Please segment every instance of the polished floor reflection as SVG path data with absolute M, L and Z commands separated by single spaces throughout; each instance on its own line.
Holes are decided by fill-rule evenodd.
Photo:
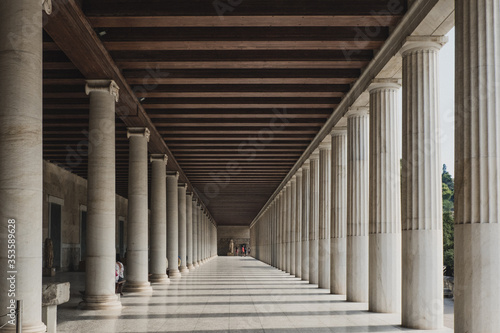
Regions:
M 57 280 L 70 280 L 72 284 L 72 297 L 71 301 L 58 307 L 58 332 L 244 332 L 396 332 L 400 331 L 415 332 L 421 331 L 400 328 L 400 316 L 391 314 L 377 314 L 367 312 L 367 304 L 348 303 L 343 296 L 331 295 L 327 292 L 249 257 L 219 257 L 166 286 L 155 286 L 153 295 L 125 294 L 122 298 L 123 309 L 119 312 L 85 311 L 75 309 L 80 300 L 78 291 L 83 288 L 83 273 L 66 273 L 58 275 Z M 449 328 L 439 332 L 453 332 Z

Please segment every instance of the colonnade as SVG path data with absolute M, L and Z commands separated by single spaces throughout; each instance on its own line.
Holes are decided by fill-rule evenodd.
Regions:
M 0 254 L 0 307 L 7 311 L 12 301 L 23 300 L 22 330 L 26 332 L 45 332 L 46 328 L 42 321 L 42 261 L 43 171 L 42 42 L 42 8 L 50 12 L 50 0 L 0 1 L 0 88 L 2 92 L 0 112 L 0 236 L 2 247 Z M 152 292 L 151 283 L 168 283 L 166 256 L 169 260 L 170 278 L 178 278 L 217 255 L 215 223 L 192 193 L 185 193 L 186 186 L 178 183 L 178 174 L 166 173 L 167 157 L 161 154 L 148 154 L 149 129 L 145 128 L 128 128 L 128 136 L 130 141 L 127 261 L 127 289 L 132 292 Z M 121 309 L 120 297 L 115 294 L 116 231 L 115 188 L 115 104 L 119 98 L 119 88 L 113 80 L 88 80 L 85 89 L 89 99 L 89 149 L 88 158 L 86 276 L 83 309 Z M 148 158 L 152 163 L 151 202 L 151 237 L 148 233 Z M 3 245 L 14 244 L 15 261 L 10 262 L 9 253 Z M 183 256 L 180 274 L 177 267 L 179 253 Z M 0 330 L 12 330 L 15 326 L 7 325 Z M 9 234 L 15 235 L 15 241 L 8 242 Z M 15 275 L 15 284 L 8 279 Z M 148 268 L 148 255 L 152 261 Z M 148 282 L 148 272 L 152 274 Z
M 370 98 L 368 107 L 352 107 L 324 140 L 268 203 L 250 227 L 254 242 L 252 255 L 266 263 L 336 294 L 346 295 L 347 301 L 368 303 L 369 312 L 401 313 L 402 326 L 419 329 L 440 329 L 443 325 L 443 247 L 439 109 L 438 105 L 438 52 L 446 40 L 441 36 L 410 36 L 401 48 L 402 64 L 402 80 L 375 78 L 368 88 Z M 492 0 L 477 0 L 472 11 L 468 0 L 456 0 L 456 96 L 455 119 L 456 144 L 455 149 L 455 332 L 500 332 L 500 292 L 496 279 L 500 271 L 500 178 L 497 173 L 500 168 L 500 117 L 500 2 Z M 402 144 L 398 138 L 397 93 L 401 86 L 403 95 Z M 300 269 L 289 267 L 288 262 L 300 262 Z M 402 161 L 398 159 L 402 146 Z
M 409 37 L 401 52 L 403 59 L 403 86 L 402 167 L 400 172 L 396 139 L 394 135 L 394 95 L 397 83 L 388 78 L 372 82 L 369 109 L 350 109 L 347 115 L 347 126 L 337 126 L 326 140 L 297 171 L 289 183 L 266 207 L 252 226 L 252 255 L 278 268 L 337 293 L 346 294 L 347 300 L 367 302 L 371 312 L 401 312 L 403 326 L 422 329 L 440 328 L 443 324 L 442 239 L 439 114 L 437 92 L 437 54 L 444 41 L 438 36 Z M 455 332 L 500 332 L 500 291 L 496 283 L 500 272 L 500 176 L 500 135 L 499 109 L 500 105 L 500 5 L 498 0 L 474 0 L 455 0 L 456 44 L 456 97 L 455 120 L 456 143 L 455 226 Z M 45 332 L 41 319 L 43 179 L 42 164 L 43 129 L 42 114 L 42 6 L 40 0 L 0 1 L 0 224 L 0 237 L 5 245 L 9 232 L 8 223 L 16 227 L 16 299 L 24 299 L 23 330 L 27 332 Z M 130 129 L 130 208 L 129 254 L 130 288 L 135 291 L 152 292 L 144 261 L 150 241 L 152 283 L 167 283 L 164 258 L 168 256 L 170 278 L 178 278 L 216 255 L 216 228 L 209 216 L 178 180 L 178 174 L 167 173 L 163 181 L 165 157 L 150 156 L 155 166 L 154 178 L 159 180 L 152 192 L 152 228 L 159 233 L 150 237 L 145 234 L 147 204 L 143 170 L 147 159 L 147 129 Z M 118 86 L 111 80 L 88 80 L 86 90 L 90 100 L 89 132 L 100 134 L 89 138 L 88 175 L 87 268 L 84 309 L 116 309 L 122 306 L 114 291 L 115 239 L 115 104 L 119 97 Z M 0 271 L 0 307 L 6 310 L 10 306 L 8 270 Z M 8 251 L 1 250 L 0 267 L 9 267 Z M 177 268 L 179 253 L 186 257 L 180 273 Z M 166 198 L 162 199 L 162 182 L 166 183 Z M 329 264 L 330 275 L 324 275 Z

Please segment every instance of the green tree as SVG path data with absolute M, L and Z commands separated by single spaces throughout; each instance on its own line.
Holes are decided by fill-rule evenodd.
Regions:
M 443 165 L 442 182 L 443 215 L 443 260 L 445 268 L 445 275 L 450 276 L 454 276 L 454 182 L 448 171 L 447 173 L 446 165 Z

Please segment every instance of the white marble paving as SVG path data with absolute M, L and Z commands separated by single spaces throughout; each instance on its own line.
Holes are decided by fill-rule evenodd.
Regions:
M 77 309 L 79 291 L 83 288 L 83 273 L 63 273 L 58 275 L 57 280 L 69 280 L 72 284 L 72 298 L 69 302 L 58 307 L 58 333 L 91 332 L 133 332 L 137 333 L 152 332 L 303 332 L 425 332 L 400 328 L 400 315 L 368 313 L 366 303 L 347 303 L 344 296 L 330 295 L 328 291 L 307 283 L 249 257 L 219 257 L 205 264 L 179 279 L 173 279 L 171 285 L 153 285 L 154 291 L 152 295 L 146 295 L 125 293 L 121 299 L 123 306 L 122 311 L 86 311 Z M 433 332 L 452 332 L 451 328 Z

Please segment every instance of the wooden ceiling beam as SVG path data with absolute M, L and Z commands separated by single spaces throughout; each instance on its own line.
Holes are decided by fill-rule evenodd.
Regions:
M 148 78 L 145 82 L 145 78 L 131 78 L 126 81 L 133 85 L 196 85 L 225 85 L 229 84 L 233 85 L 238 84 L 246 85 L 250 84 L 255 85 L 266 85 L 268 84 L 283 85 L 293 84 L 298 85 L 334 85 L 338 84 L 343 85 L 349 85 L 357 80 L 354 78 L 195 78 Z M 84 87 L 85 83 L 85 79 L 79 78 L 44 78 L 43 86 L 52 85 L 79 85 Z
M 266 49 L 252 50 L 229 49 L 231 50 L 138 50 L 116 51 L 110 52 L 117 63 L 142 61 L 151 62 L 215 62 L 226 61 L 239 63 L 260 61 L 269 62 L 292 62 L 317 61 L 328 62 L 335 61 L 339 62 L 364 61 L 369 62 L 373 57 L 375 51 L 370 49 L 364 50 L 327 50 L 323 49 L 311 50 L 306 49 L 286 50 Z M 63 61 L 58 55 L 58 51 L 53 50 L 44 52 L 45 58 L 50 60 L 54 53 L 56 60 Z
M 370 62 L 366 61 L 355 61 L 346 59 L 335 61 L 246 61 L 183 61 L 120 61 L 116 62 L 118 66 L 123 69 L 141 69 L 152 68 L 165 70 L 172 69 L 274 69 L 278 68 L 289 69 L 315 69 L 319 68 L 326 69 L 357 69 L 365 67 Z M 44 68 L 57 69 L 71 69 L 71 63 L 52 62 L 44 63 Z
M 95 27 L 113 27 L 117 28 L 124 27 L 136 28 L 143 27 L 155 28 L 164 27 L 274 27 L 345 27 L 368 26 L 372 27 L 393 26 L 397 24 L 402 16 L 398 15 L 313 15 L 305 16 L 301 15 L 295 16 L 235 16 L 225 16 L 223 21 L 219 16 L 108 16 L 97 16 L 89 17 L 91 24 Z
M 239 98 L 237 97 L 246 98 L 290 98 L 294 97 L 315 98 L 327 98 L 342 97 L 346 94 L 342 92 L 182 92 L 178 93 L 158 92 L 153 91 L 149 92 L 137 92 L 135 97 L 142 98 L 166 98 L 170 99 L 181 98 Z M 81 92 L 44 92 L 44 98 L 84 98 L 85 94 Z
M 231 109 L 236 107 L 240 105 L 243 107 L 253 108 L 270 109 L 274 109 L 285 108 L 289 109 L 298 108 L 329 108 L 333 110 L 339 103 L 324 104 L 306 103 L 301 104 L 291 103 L 266 103 L 258 104 L 254 103 L 248 104 L 241 104 L 235 103 L 233 104 L 149 104 L 145 107 L 148 109 L 180 109 L 184 108 L 189 109 L 197 108 L 216 109 Z M 49 105 L 50 107 L 54 107 L 54 105 Z
M 363 40 L 361 41 L 352 40 L 350 41 L 143 41 L 111 42 L 104 42 L 104 46 L 110 51 L 117 51 L 138 50 L 142 51 L 189 50 L 259 50 L 264 49 L 287 50 L 301 50 L 305 49 L 310 50 L 372 50 L 380 48 L 384 42 L 380 41 Z M 49 50 L 55 50 L 53 43 L 44 43 L 44 49 Z

